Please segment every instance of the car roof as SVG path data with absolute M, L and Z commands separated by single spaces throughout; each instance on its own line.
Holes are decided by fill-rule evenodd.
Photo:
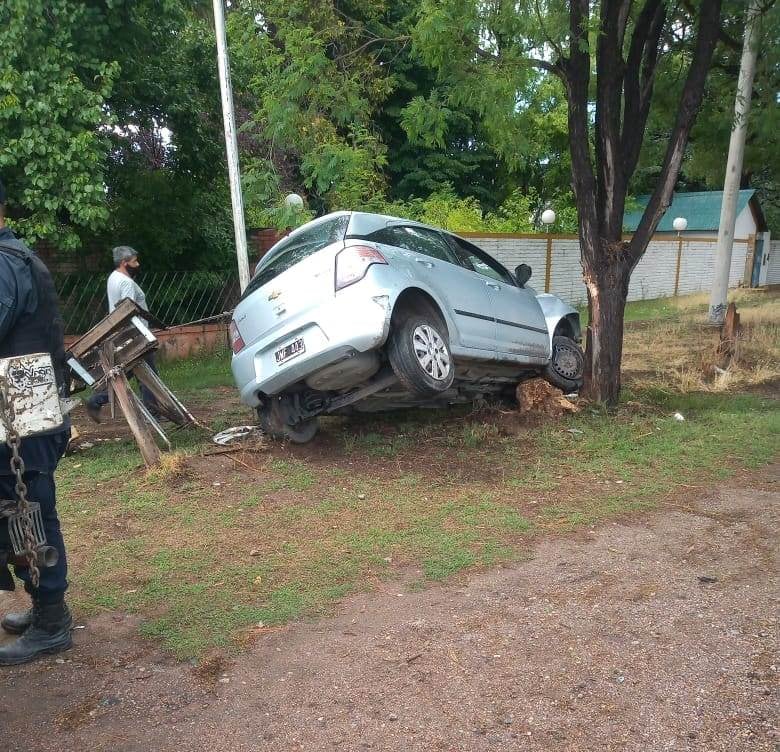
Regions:
M 354 211 L 336 211 L 322 216 L 303 224 L 281 239 L 265 254 L 264 259 L 274 256 L 279 245 L 286 244 L 288 240 L 310 228 L 338 217 L 349 216 L 350 218 L 346 236 L 365 236 L 388 226 L 401 224 L 407 226 L 414 226 L 428 229 L 438 232 L 446 232 L 452 235 L 456 234 L 444 229 L 409 219 L 384 214 Z
M 375 213 L 361 212 L 356 211 L 351 213 L 350 225 L 349 224 L 348 235 L 366 235 L 381 229 L 390 225 L 400 224 L 421 227 L 437 231 L 444 231 L 442 229 L 409 219 L 394 216 Z

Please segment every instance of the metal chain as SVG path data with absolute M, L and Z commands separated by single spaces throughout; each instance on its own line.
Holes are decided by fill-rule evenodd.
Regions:
M 27 559 L 32 588 L 37 588 L 40 581 L 40 573 L 37 563 L 36 550 L 37 546 L 33 528 L 32 518 L 29 512 L 29 501 L 27 497 L 27 487 L 24 479 L 25 465 L 20 453 L 21 439 L 15 427 L 15 411 L 12 403 L 6 401 L 4 391 L 0 388 L 0 416 L 6 428 L 6 443 L 10 450 L 10 468 L 16 479 L 15 487 L 17 506 L 17 510 L 23 531 L 25 547 L 24 555 Z

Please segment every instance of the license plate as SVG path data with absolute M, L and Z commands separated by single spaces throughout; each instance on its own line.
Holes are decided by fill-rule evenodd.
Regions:
M 294 341 L 279 349 L 275 353 L 275 359 L 277 364 L 281 364 L 305 352 L 304 338 L 297 338 Z

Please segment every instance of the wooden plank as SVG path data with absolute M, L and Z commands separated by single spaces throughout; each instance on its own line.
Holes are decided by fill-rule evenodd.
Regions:
M 123 326 L 132 316 L 137 314 L 141 309 L 135 302 L 129 299 L 123 299 L 115 309 L 71 346 L 70 351 L 75 357 L 79 358 L 89 350 L 98 345 L 116 330 Z
M 124 329 L 132 330 L 141 334 L 129 321 L 137 315 L 146 320 L 153 326 L 160 328 L 165 328 L 151 313 L 142 309 L 133 301 L 126 298 L 119 303 L 113 312 L 109 313 L 105 318 L 73 344 L 69 350 L 77 359 L 109 337 L 116 335 Z
M 170 391 L 159 378 L 154 378 L 156 374 L 145 361 L 141 360 L 134 367 L 132 373 L 154 396 L 162 413 L 176 424 L 180 425 L 184 425 L 190 422 L 187 415 L 180 410 L 177 402 L 173 399 Z
M 112 387 L 129 426 L 135 438 L 147 467 L 159 465 L 161 454 L 148 425 L 140 415 L 136 407 L 134 398 L 126 375 L 121 368 L 112 371 L 105 353 L 101 353 L 102 365 L 108 377 L 108 382 Z
M 171 405 L 175 415 L 180 416 L 181 421 L 170 418 L 179 425 L 194 425 L 204 428 L 162 380 L 149 366 L 146 362 L 140 361 L 133 370 L 134 375 L 151 390 L 161 405 Z

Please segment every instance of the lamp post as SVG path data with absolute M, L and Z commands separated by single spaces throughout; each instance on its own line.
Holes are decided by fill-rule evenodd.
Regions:
M 541 219 L 547 233 L 546 256 L 545 283 L 545 292 L 550 292 L 552 257 L 552 239 L 550 233 L 551 225 L 555 223 L 556 219 L 556 214 L 554 210 L 548 208 L 542 212 Z
M 673 227 L 677 234 L 678 242 L 678 246 L 675 281 L 674 288 L 674 297 L 678 295 L 680 271 L 681 269 L 682 247 L 682 237 L 681 233 L 687 229 L 688 223 L 687 219 L 684 217 L 676 217 L 673 221 Z
M 243 293 L 249 282 L 249 266 L 242 194 L 241 189 L 240 174 L 236 131 L 230 75 L 230 68 L 225 28 L 224 0 L 213 0 L 219 77 L 221 94 L 226 148 L 231 196 L 235 239 L 240 288 Z
M 296 211 L 302 210 L 304 206 L 304 202 L 302 197 L 296 193 L 291 193 L 286 196 L 284 200 L 285 206 Z

